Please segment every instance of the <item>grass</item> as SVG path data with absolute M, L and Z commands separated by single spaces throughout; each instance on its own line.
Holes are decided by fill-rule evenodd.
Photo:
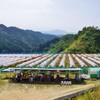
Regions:
M 66 60 L 65 64 L 66 62 L 66 67 L 69 67 L 70 66 L 69 59 L 68 55 L 66 55 Z
M 2 80 L 0 78 L 0 86 L 2 86 L 6 84 L 8 82 L 4 80 Z
M 91 92 L 92 91 L 85 91 L 87 92 L 83 95 L 80 95 L 73 99 L 74 100 L 100 100 L 100 85 L 98 88 L 97 86 L 95 90 Z
M 5 80 L 2 78 L 6 78 L 7 75 L 7 77 L 13 75 L 13 73 L 3 73 L 1 74 L 0 75 L 0 100 L 7 100 L 5 99 L 10 100 L 52 100 L 58 97 L 63 96 L 76 91 L 80 91 L 79 90 L 87 88 L 95 84 L 98 85 L 96 84 L 100 84 L 100 80 L 95 81 L 87 80 L 86 83 L 88 84 L 84 85 L 82 84 L 67 86 L 69 85 L 61 86 L 58 84 L 59 85 L 54 85 L 38 84 L 27 84 L 13 83 L 9 83 L 7 79 Z M 77 97 L 79 98 L 81 98 L 81 96 Z M 78 99 L 80 100 L 82 99 Z
M 73 85 L 69 86 L 65 85 L 67 86 L 53 85 L 47 85 L 31 84 L 21 84 L 17 83 L 19 84 L 10 83 L 6 83 L 6 85 L 1 86 L 0 89 L 0 100 L 7 100 L 5 99 L 12 100 L 54 100 L 52 99 L 56 98 L 60 96 L 63 96 L 69 93 L 85 88 L 85 85 Z
M 12 72 L 2 72 L 4 73 L 0 73 L 0 79 L 3 79 L 8 78 L 13 76 L 15 74 Z

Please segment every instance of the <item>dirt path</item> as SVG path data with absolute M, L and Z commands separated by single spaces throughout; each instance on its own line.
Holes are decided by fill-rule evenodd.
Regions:
M 0 100 L 53 100 L 59 97 L 61 97 L 71 93 L 85 89 L 87 89 L 94 86 L 94 84 L 84 85 L 76 85 L 68 86 L 52 85 L 24 85 L 20 84 L 22 85 L 18 84 L 8 84 L 0 88 Z

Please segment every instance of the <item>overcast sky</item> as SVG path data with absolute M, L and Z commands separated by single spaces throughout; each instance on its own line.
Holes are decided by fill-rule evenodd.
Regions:
M 9 26 L 16 26 L 20 28 L 36 30 L 41 31 L 46 31 L 59 29 L 64 30 L 70 32 L 76 32 L 85 26 L 94 26 L 92 25 L 99 26 L 100 28 L 100 0 L 0 0 L 0 23 Z

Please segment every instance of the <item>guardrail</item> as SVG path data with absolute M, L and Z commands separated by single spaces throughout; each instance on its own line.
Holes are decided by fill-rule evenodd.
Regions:
M 79 91 L 68 95 L 64 96 L 54 99 L 55 100 L 65 100 L 77 97 L 79 95 L 80 95 L 84 94 L 87 90 L 92 91 L 96 88 L 94 87 L 84 90 Z

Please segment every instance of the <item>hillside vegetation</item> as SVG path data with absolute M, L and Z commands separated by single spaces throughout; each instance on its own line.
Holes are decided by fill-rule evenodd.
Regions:
M 26 30 L 20 29 L 16 27 L 7 27 L 1 24 L 0 27 L 0 53 L 8 53 L 31 52 L 58 52 L 56 53 L 60 52 L 75 53 L 100 53 L 100 29 L 97 29 L 99 28 L 92 26 L 94 27 L 85 27 L 80 31 L 76 34 L 67 34 L 63 36 L 58 38 L 58 37 L 54 35 L 44 34 L 43 34 L 40 32 L 30 30 Z
M 65 52 L 76 53 L 100 53 L 100 29 L 93 27 L 86 27 L 88 28 L 84 27 L 81 32 L 80 30 L 77 35 L 77 39 L 68 47 L 66 47 L 65 51 L 64 49 Z
M 20 29 L 16 27 L 6 27 L 5 25 L 1 24 L 0 27 L 0 53 L 8 53 L 15 52 L 13 53 L 20 52 L 35 52 L 37 51 L 37 47 L 41 44 L 46 43 L 44 42 L 50 41 L 56 38 L 58 36 L 43 34 L 40 32 L 38 32 L 30 30 L 26 30 Z
M 68 34 L 60 38 L 59 41 L 58 41 L 55 43 L 51 44 L 49 50 L 48 48 L 48 52 L 61 52 L 76 53 L 100 53 L 100 29 L 99 29 L 96 27 L 84 27 L 83 29 L 76 34 L 75 35 L 71 34 Z
M 55 42 L 57 43 L 52 43 L 49 48 L 48 51 L 49 52 L 61 52 L 66 49 L 66 46 L 68 48 L 74 41 L 76 39 L 76 35 L 70 34 L 68 34 L 63 36 L 57 41 Z
M 99 100 L 100 98 L 100 87 L 96 87 L 94 91 L 90 92 L 92 91 L 87 91 L 84 95 L 80 95 L 73 99 L 74 100 Z

